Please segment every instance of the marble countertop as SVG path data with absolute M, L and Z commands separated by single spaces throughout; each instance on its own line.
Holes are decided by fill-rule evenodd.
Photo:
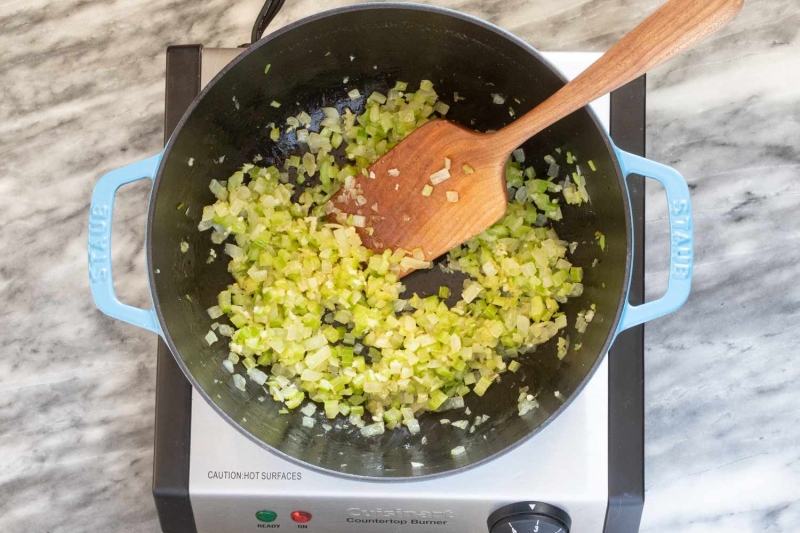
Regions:
M 158 532 L 151 490 L 156 336 L 102 316 L 91 301 L 87 279 L 86 232 L 90 191 L 101 173 L 157 152 L 162 144 L 165 49 L 168 44 L 202 42 L 211 46 L 235 46 L 246 40 L 261 0 L 9 1 L 0 3 L 0 241 L 0 347 L 0 532 Z M 731 26 L 690 53 L 651 73 L 648 84 L 648 156 L 682 170 L 692 187 L 696 225 L 696 264 L 693 295 L 681 312 L 647 326 L 646 502 L 642 532 L 800 532 L 800 372 L 796 344 L 800 297 L 792 278 L 800 272 L 800 55 L 800 4 L 795 0 L 748 0 L 742 14 Z M 660 0 L 434 0 L 438 3 L 493 21 L 543 50 L 603 51 L 659 4 Z M 123 188 L 115 215 L 114 264 L 120 298 L 136 305 L 148 306 L 142 241 L 148 188 L 141 184 Z M 666 203 L 653 187 L 648 192 L 647 285 L 651 298 L 665 288 L 668 253 Z M 277 19 L 276 27 L 323 9 L 349 3 L 345 0 L 291 0 Z

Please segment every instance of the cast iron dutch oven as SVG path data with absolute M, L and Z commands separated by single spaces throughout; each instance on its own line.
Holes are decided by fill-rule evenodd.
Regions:
M 421 417 L 422 434 L 412 435 L 403 429 L 364 439 L 355 428 L 324 432 L 301 425 L 302 413 L 278 414 L 281 404 L 256 399 L 265 392 L 249 380 L 246 393 L 232 386 L 231 376 L 220 364 L 228 353 L 224 341 L 209 347 L 203 339 L 212 322 L 205 311 L 231 280 L 223 259 L 207 264 L 210 236 L 196 230 L 202 207 L 215 201 L 208 187 L 211 178 L 223 179 L 256 156 L 263 155 L 265 165 L 280 161 L 297 148 L 290 141 L 270 142 L 268 125 L 306 109 L 319 121 L 321 106 L 358 107 L 345 93 L 343 77 L 364 94 L 387 91 L 398 79 L 414 84 L 429 78 L 445 102 L 456 91 L 467 99 L 453 104 L 447 118 L 479 130 L 498 129 L 512 120 L 505 106 L 491 105 L 491 92 L 515 96 L 516 115 L 522 115 L 564 85 L 566 79 L 531 46 L 494 25 L 454 11 L 423 5 L 382 3 L 339 8 L 302 19 L 254 43 L 214 78 L 188 109 L 162 153 L 103 175 L 93 192 L 89 230 L 89 270 L 94 301 L 104 313 L 161 335 L 189 381 L 224 419 L 257 444 L 296 463 L 327 473 L 371 480 L 407 480 L 443 475 L 484 463 L 529 439 L 570 406 L 601 362 L 618 332 L 677 310 L 689 296 L 692 265 L 692 238 L 689 193 L 685 181 L 674 169 L 616 149 L 595 115 L 586 107 L 536 136 L 524 146 L 529 158 L 538 162 L 557 147 L 593 161 L 598 169 L 587 182 L 592 205 L 575 208 L 565 205 L 563 221 L 554 225 L 562 239 L 592 244 L 596 230 L 606 234 L 606 252 L 593 245 L 578 246 L 573 263 L 587 267 L 598 258 L 596 268 L 586 268 L 585 292 L 564 306 L 569 316 L 596 303 L 598 316 L 582 337 L 572 332 L 573 342 L 582 342 L 582 349 L 558 360 L 553 342 L 522 358 L 522 370 L 504 375 L 482 399 L 470 394 L 466 400 L 473 414 L 490 414 L 490 420 L 471 434 L 437 422 L 447 413 L 430 413 Z M 632 227 L 626 178 L 631 172 L 656 179 L 664 185 L 670 206 L 671 254 L 668 291 L 661 299 L 635 307 L 627 299 L 633 250 Z M 154 307 L 141 310 L 119 302 L 113 291 L 110 254 L 111 221 L 115 192 L 122 184 L 142 179 L 153 180 L 146 234 L 147 267 Z M 436 268 L 407 277 L 409 290 L 427 294 L 446 283 L 460 295 L 462 278 L 448 277 Z M 541 407 L 523 418 L 518 415 L 517 398 L 520 385 L 536 393 Z M 463 445 L 467 453 L 454 458 L 449 451 Z M 189 217 L 175 207 L 182 203 L 189 207 Z M 180 242 L 189 242 L 188 253 L 180 253 Z M 273 100 L 283 103 L 279 110 L 269 105 Z M 553 392 L 559 391 L 566 401 L 558 401 Z M 412 469 L 411 460 L 425 465 Z

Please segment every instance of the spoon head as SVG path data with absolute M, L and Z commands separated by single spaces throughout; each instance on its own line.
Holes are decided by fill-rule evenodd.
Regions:
M 420 249 L 429 262 L 481 232 L 502 217 L 508 205 L 504 175 L 506 154 L 493 149 L 491 135 L 479 133 L 445 120 L 434 120 L 422 126 L 369 167 L 368 176 L 357 176 L 350 187 L 343 189 L 329 201 L 329 221 L 341 220 L 341 213 L 364 216 L 364 228 L 357 228 L 366 247 L 377 251 L 402 249 L 409 252 Z

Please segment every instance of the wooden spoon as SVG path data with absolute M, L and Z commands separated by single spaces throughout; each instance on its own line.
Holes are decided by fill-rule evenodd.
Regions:
M 670 0 L 623 38 L 580 75 L 534 109 L 495 133 L 480 133 L 446 120 L 436 120 L 423 125 L 369 167 L 369 177 L 361 176 L 354 180 L 355 189 L 342 189 L 331 201 L 336 211 L 364 215 L 367 228 L 358 228 L 365 246 L 377 251 L 387 249 L 422 250 L 425 260 L 432 260 L 483 231 L 503 216 L 508 203 L 504 175 L 505 164 L 511 152 L 528 139 L 554 123 L 666 61 L 699 42 L 731 21 L 743 6 L 744 0 Z M 431 184 L 430 176 L 444 168 L 446 157 L 450 162 L 450 178 L 436 185 L 430 196 L 422 196 L 423 187 Z M 458 202 L 447 201 L 447 191 L 458 193 Z M 359 194 L 368 201 L 362 206 L 356 205 L 355 199 Z M 474 169 L 474 173 L 466 175 L 462 169 L 465 164 Z M 328 215 L 330 220 L 337 220 L 335 212 Z

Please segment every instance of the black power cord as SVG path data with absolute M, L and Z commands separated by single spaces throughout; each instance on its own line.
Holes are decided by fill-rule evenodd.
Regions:
M 263 35 L 267 27 L 277 14 L 284 4 L 284 0 L 266 0 L 257 17 L 252 29 L 251 36 L 251 44 L 257 42 Z M 250 45 L 249 44 L 241 46 L 245 47 Z

